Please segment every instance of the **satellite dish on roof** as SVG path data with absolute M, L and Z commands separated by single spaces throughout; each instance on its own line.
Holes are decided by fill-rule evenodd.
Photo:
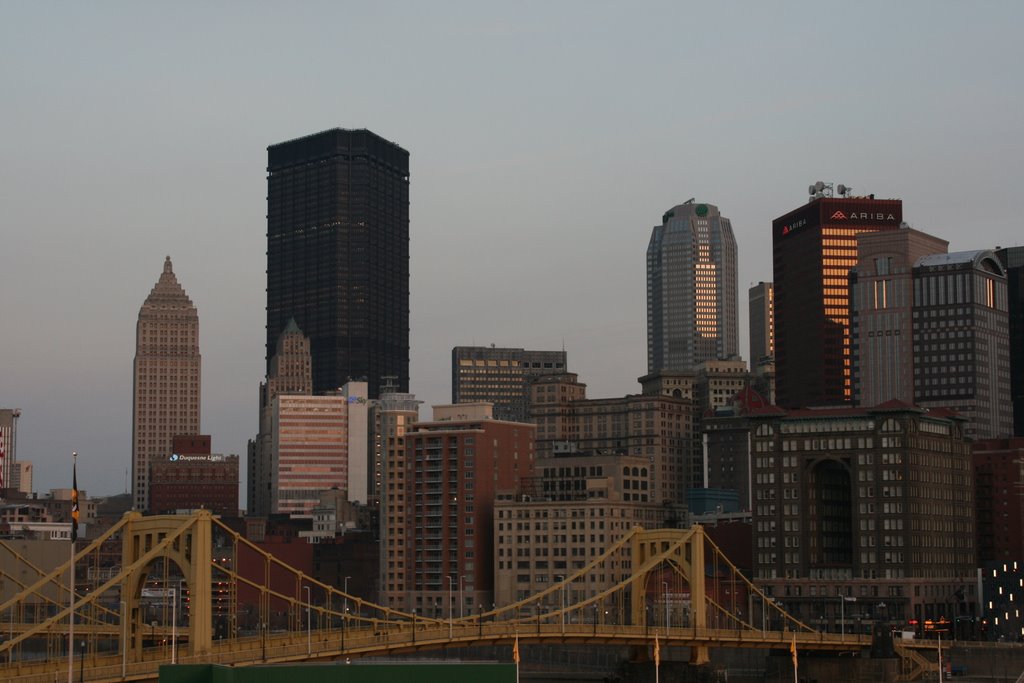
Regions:
M 824 189 L 825 185 L 823 181 L 817 181 L 814 186 L 816 191 L 820 191 Z
M 844 195 L 848 192 L 849 188 L 843 184 L 839 184 L 837 188 L 837 190 L 840 195 Z
M 814 195 L 816 191 L 815 184 L 814 186 L 813 184 L 809 186 L 808 191 L 809 195 Z

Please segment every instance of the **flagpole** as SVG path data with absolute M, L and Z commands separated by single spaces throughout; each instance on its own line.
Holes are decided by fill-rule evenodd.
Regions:
M 660 677 L 660 645 L 657 633 L 655 635 L 654 651 L 655 671 L 656 675 L 655 679 L 655 683 L 659 683 Z
M 68 683 L 73 683 L 74 632 L 75 606 L 75 544 L 72 540 L 71 547 L 70 574 L 70 608 L 69 619 L 68 642 Z
M 516 632 L 513 650 L 513 657 L 516 669 L 516 683 L 519 683 L 519 673 L 520 658 L 518 638 L 518 633 Z
M 796 644 L 796 632 L 794 631 L 791 647 L 792 658 L 794 671 L 794 683 L 799 683 L 798 668 L 798 656 Z
M 72 520 L 71 531 L 70 558 L 70 605 L 68 639 L 68 683 L 73 683 L 74 643 L 75 597 L 75 543 L 77 539 L 77 474 L 76 470 L 77 452 L 73 452 L 73 481 L 71 507 L 71 516 Z

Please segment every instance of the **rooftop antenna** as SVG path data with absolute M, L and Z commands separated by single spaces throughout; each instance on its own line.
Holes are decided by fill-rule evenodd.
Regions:
M 824 197 L 833 197 L 833 185 L 819 180 L 808 186 L 808 192 L 812 199 L 816 199 Z

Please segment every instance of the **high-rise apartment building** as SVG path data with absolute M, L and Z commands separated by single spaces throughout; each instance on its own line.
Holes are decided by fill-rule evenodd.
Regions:
M 1006 272 L 1010 339 L 1011 397 L 1014 413 L 1014 436 L 1024 437 L 1024 245 L 1010 248 L 998 248 L 995 252 Z
M 452 404 L 483 402 L 493 403 L 494 419 L 523 422 L 529 420 L 530 384 L 538 376 L 566 372 L 566 351 L 534 351 L 517 348 L 498 348 L 492 345 L 487 347 L 454 347 L 452 351 Z
M 310 339 L 314 393 L 336 390 L 351 380 L 368 382 L 370 395 L 376 398 L 384 377 L 394 377 L 400 391 L 408 390 L 409 358 L 409 152 L 367 130 L 332 129 L 268 147 L 267 276 L 267 371 L 279 336 L 293 317 Z
M 493 510 L 497 490 L 517 490 L 523 480 L 534 476 L 534 425 L 494 420 L 488 404 L 435 405 L 433 421 L 417 423 L 406 435 L 407 455 L 404 477 L 399 480 L 405 489 L 406 508 L 404 515 L 405 563 L 399 563 L 399 553 L 388 552 L 382 569 L 387 579 L 381 590 L 383 603 L 435 619 L 476 612 L 478 605 L 494 603 L 494 570 Z M 397 530 L 388 524 L 384 541 L 386 547 Z
M 133 377 L 133 429 L 132 474 L 133 506 L 139 510 L 149 510 L 149 480 L 151 463 L 171 456 L 173 436 L 187 434 L 199 434 L 200 430 L 201 358 L 198 345 L 199 325 L 197 310 L 177 280 L 168 255 L 159 279 L 140 309 L 136 332 L 136 348 Z
M 380 586 L 394 585 L 405 581 L 405 570 L 408 560 L 405 531 L 407 519 L 414 512 L 407 506 L 406 473 L 407 454 L 406 439 L 414 423 L 418 422 L 419 401 L 411 394 L 387 392 L 371 407 L 371 422 L 374 426 L 375 461 L 378 473 L 376 491 L 373 501 L 379 509 L 379 548 Z M 387 594 L 389 607 L 396 607 L 404 603 L 396 591 Z
M 913 266 L 920 257 L 947 252 L 948 242 L 904 225 L 897 230 L 863 233 L 857 236 L 858 262 L 850 272 L 850 323 L 853 402 L 857 405 L 873 406 L 895 399 L 910 404 L 915 404 L 914 377 L 914 348 L 912 314 L 914 302 Z
M 914 291 L 913 329 L 914 349 L 914 393 L 917 406 L 951 408 L 968 418 L 967 435 L 973 439 L 1003 438 L 1012 435 L 1013 421 L 1010 386 L 1010 355 L 1006 276 L 1001 264 L 991 250 L 979 250 L 927 256 L 917 259 L 913 269 Z
M 648 374 L 664 370 L 687 371 L 704 361 L 738 356 L 737 297 L 737 248 L 730 221 L 721 215 L 717 206 L 690 201 L 668 210 L 663 216 L 662 224 L 653 228 L 647 252 Z
M 749 321 L 749 335 L 751 370 L 765 359 L 774 359 L 774 290 L 772 282 L 761 282 L 750 288 L 748 293 L 749 299 L 748 317 Z
M 902 201 L 862 197 L 821 196 L 819 191 L 809 203 L 773 220 L 773 253 L 775 317 L 776 401 L 780 406 L 793 407 L 845 404 L 852 399 L 848 280 L 849 270 L 857 265 L 857 236 L 862 233 L 898 229 L 902 221 Z

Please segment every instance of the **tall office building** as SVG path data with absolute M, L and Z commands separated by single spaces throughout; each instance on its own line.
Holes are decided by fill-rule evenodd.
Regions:
M 990 249 L 924 256 L 918 259 L 913 268 L 914 288 L 913 334 L 915 346 L 914 367 L 915 403 L 920 406 L 950 408 L 968 418 L 966 433 L 971 439 L 990 439 L 1011 436 L 1013 428 L 1013 411 L 1010 399 L 1010 359 L 1006 277 L 1001 264 Z
M 976 570 L 973 479 L 970 442 L 964 433 L 963 420 L 944 410 L 927 411 L 895 401 L 868 409 L 841 407 L 794 410 L 751 410 L 741 418 L 749 432 L 755 549 L 755 578 L 768 595 L 781 602 L 790 613 L 804 620 L 826 616 L 833 625 L 839 617 L 836 595 L 856 597 L 872 608 L 884 597 L 885 612 L 870 614 L 900 622 L 958 616 L 948 603 L 959 589 L 968 604 L 979 600 L 972 579 Z
M 409 354 L 409 152 L 367 130 L 333 129 L 268 147 L 267 280 L 266 352 L 268 368 L 278 337 L 292 317 L 310 338 L 314 393 L 336 390 L 351 380 L 366 380 L 372 397 L 377 397 L 383 377 L 393 376 L 400 391 L 408 390 Z
M 850 272 L 851 302 L 850 321 L 853 401 L 859 406 L 875 406 L 895 398 L 910 405 L 915 403 L 914 380 L 914 345 L 912 320 L 913 302 L 913 266 L 919 258 L 934 254 L 946 254 L 949 242 L 903 225 L 899 230 L 860 234 L 857 238 L 858 263 Z
M 280 394 L 310 395 L 312 391 L 312 377 L 309 339 L 302 333 L 294 319 L 290 319 L 276 342 L 275 353 L 271 360 L 266 381 L 260 384 L 260 409 L 259 432 L 256 438 L 248 443 L 247 510 L 250 515 L 263 516 L 270 514 L 271 506 L 271 477 L 273 401 Z
M 857 234 L 898 229 L 902 221 L 902 202 L 898 200 L 877 200 L 872 197 L 843 197 L 821 196 L 820 190 L 807 204 L 773 220 L 773 254 L 775 311 L 776 403 L 785 407 L 832 405 L 847 403 L 852 398 L 849 328 L 849 270 L 857 265 Z
M 10 489 L 14 491 L 19 489 L 19 475 L 16 450 L 17 438 L 17 421 L 21 414 L 20 409 L 12 409 L 0 408 L 0 499 L 8 496 L 4 489 Z
M 1011 393 L 1014 415 L 1014 436 L 1024 437 L 1024 245 L 1010 248 L 998 248 L 995 252 L 1006 272 L 1008 304 L 1010 347 Z
M 688 371 L 705 361 L 738 356 L 737 297 L 737 247 L 729 219 L 722 216 L 715 205 L 695 203 L 693 199 L 664 213 L 661 225 L 653 228 L 647 253 L 648 374 L 663 370 Z
M 749 354 L 751 370 L 767 359 L 774 359 L 774 291 L 772 282 L 760 282 L 749 289 L 749 308 L 748 312 L 749 322 Z
M 201 358 L 198 343 L 199 326 L 197 310 L 177 280 L 169 256 L 165 260 L 163 271 L 141 308 L 138 316 L 133 379 L 133 430 L 132 475 L 133 505 L 138 510 L 149 510 L 150 463 L 171 456 L 173 436 L 200 433 Z
M 454 347 L 452 351 L 452 404 L 484 402 L 492 403 L 494 419 L 522 422 L 529 421 L 530 385 L 539 376 L 566 372 L 566 351 L 532 351 L 519 348 L 498 348 L 492 345 L 488 347 Z

